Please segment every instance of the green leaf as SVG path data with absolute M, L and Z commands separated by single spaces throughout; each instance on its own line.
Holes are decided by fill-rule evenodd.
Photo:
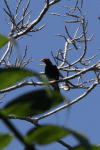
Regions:
M 50 97 L 45 90 L 38 90 L 36 91 L 32 91 L 23 95 L 20 96 L 14 99 L 6 105 L 2 111 L 3 114 L 5 115 L 9 115 L 13 114 L 11 115 L 22 116 L 31 116 L 36 115 L 40 113 L 42 113 L 57 105 L 63 101 L 64 99 L 65 98 L 58 93 L 59 92 L 51 91 Z
M 81 146 L 76 146 L 72 149 L 75 150 L 86 150 L 86 148 L 84 146 L 80 145 Z
M 33 72 L 25 69 L 13 68 L 5 69 L 7 68 L 0 68 L 0 90 L 8 87 L 16 83 L 24 78 L 36 75 L 37 74 Z
M 7 42 L 11 41 L 13 45 L 17 48 L 18 46 L 16 40 L 12 37 L 7 36 L 2 34 L 0 34 L 0 50 Z
M 79 140 L 80 144 L 84 146 L 86 148 L 84 149 L 91 150 L 91 146 L 87 137 L 85 136 L 87 135 L 85 135 L 79 131 L 74 130 L 70 129 L 69 128 L 69 132 L 72 133 L 73 136 Z
M 100 144 L 99 146 L 95 145 L 93 145 L 91 146 L 92 150 L 100 150 Z
M 6 145 L 7 147 L 9 143 L 10 145 L 10 141 L 11 142 L 13 138 L 13 134 L 11 135 L 5 133 L 1 134 L 0 132 L 0 150 L 6 147 Z
M 51 94 L 48 82 L 49 82 L 48 78 L 46 76 L 40 75 L 40 79 L 44 82 L 45 87 L 48 94 L 49 96 Z
M 9 41 L 7 37 L 8 36 L 5 36 L 1 34 L 0 35 L 0 49 Z
M 42 145 L 43 144 L 47 144 L 54 141 L 58 140 L 63 137 L 67 135 L 72 134 L 80 141 L 81 146 L 76 147 L 73 149 L 78 150 L 91 150 L 91 146 L 86 137 L 87 136 L 85 136 L 81 133 L 75 130 L 70 129 L 58 126 L 50 125 L 45 125 L 43 126 L 31 129 L 28 133 L 26 137 L 27 140 L 31 143 L 31 142 L 35 142 Z
M 24 138 L 27 139 L 30 143 L 32 142 L 36 142 L 36 143 L 41 145 L 46 144 L 48 144 L 57 140 L 58 140 L 63 137 L 69 134 L 69 131 L 63 127 L 51 125 L 45 125 L 43 126 L 31 129 L 28 133 L 26 137 Z

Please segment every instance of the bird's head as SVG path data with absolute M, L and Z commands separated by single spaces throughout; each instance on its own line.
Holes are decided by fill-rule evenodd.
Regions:
M 46 64 L 52 64 L 50 60 L 48 59 L 50 58 L 43 58 L 45 59 L 41 59 L 40 62 L 44 62 Z

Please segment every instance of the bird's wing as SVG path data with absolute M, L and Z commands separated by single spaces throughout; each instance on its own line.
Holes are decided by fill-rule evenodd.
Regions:
M 59 78 L 59 72 L 56 65 L 54 65 L 54 69 L 55 79 L 58 80 Z
M 45 69 L 45 73 L 50 79 L 51 80 L 58 80 L 59 78 L 59 72 L 56 65 L 46 65 Z M 60 92 L 60 90 L 58 84 L 59 83 L 54 83 L 56 84 L 52 84 L 52 86 L 54 89 L 55 90 Z
M 50 73 L 50 75 L 52 78 L 52 80 L 58 80 L 59 78 L 59 72 L 56 65 L 52 65 Z M 53 89 L 60 92 L 60 90 L 58 84 L 59 83 L 55 83 L 53 85 L 52 83 L 52 87 L 55 88 Z

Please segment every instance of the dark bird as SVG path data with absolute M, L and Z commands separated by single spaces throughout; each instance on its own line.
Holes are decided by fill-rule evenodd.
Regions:
M 51 61 L 50 62 L 49 58 L 43 58 L 45 59 L 41 59 L 40 62 L 44 62 L 46 64 L 45 69 L 45 73 L 50 79 L 55 80 L 59 80 L 59 72 L 56 65 L 53 65 Z M 56 90 L 60 92 L 60 90 L 58 84 L 59 83 L 54 83 L 56 84 L 52 84 L 52 85 L 55 91 Z

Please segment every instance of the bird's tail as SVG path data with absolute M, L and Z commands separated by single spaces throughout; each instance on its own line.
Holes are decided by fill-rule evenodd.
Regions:
M 56 84 L 52 84 L 52 87 L 54 88 L 54 92 L 55 91 L 61 92 L 60 91 L 58 84 L 59 83 L 54 83 Z

